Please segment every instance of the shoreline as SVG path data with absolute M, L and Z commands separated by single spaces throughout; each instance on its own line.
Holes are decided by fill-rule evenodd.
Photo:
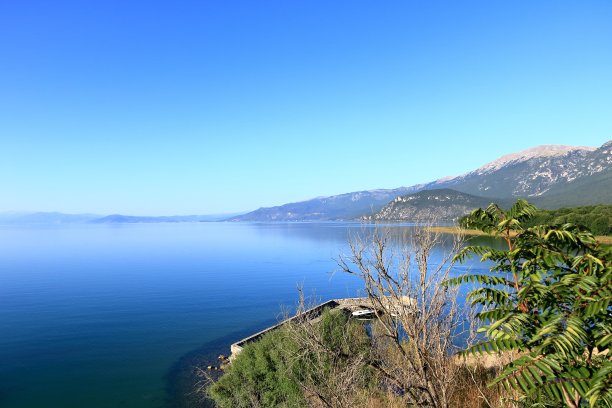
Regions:
M 219 355 L 229 356 L 231 352 L 231 345 L 250 334 L 261 330 L 279 322 L 275 319 L 265 319 L 258 323 L 238 330 L 207 342 L 185 354 L 175 361 L 173 365 L 169 367 L 164 376 L 166 397 L 165 408 L 210 408 L 214 407 L 211 401 L 203 394 L 196 392 L 203 379 L 199 374 L 200 369 L 206 371 L 211 377 L 216 378 L 223 374 L 223 370 L 217 370 L 207 371 L 207 366 L 220 366 Z

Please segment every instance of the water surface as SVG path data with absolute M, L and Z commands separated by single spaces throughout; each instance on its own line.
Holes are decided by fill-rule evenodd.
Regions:
M 322 299 L 358 295 L 359 281 L 343 273 L 332 274 L 337 268 L 334 259 L 346 251 L 347 236 L 372 228 L 356 224 L 328 223 L 289 223 L 267 224 L 230 223 L 143 224 L 0 227 L 0 397 L 0 406 L 8 408 L 109 408 L 114 407 L 147 408 L 183 406 L 184 389 L 172 382 L 181 365 L 214 345 L 224 344 L 245 331 L 261 328 L 280 317 L 281 307 L 295 305 L 298 284 Z M 397 231 L 409 227 L 393 226 Z

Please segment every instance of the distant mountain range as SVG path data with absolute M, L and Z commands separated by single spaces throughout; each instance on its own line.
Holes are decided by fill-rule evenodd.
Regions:
M 6 225 L 9 224 L 61 224 L 82 223 L 86 223 L 101 217 L 100 215 L 90 214 L 67 214 L 56 212 L 35 212 L 31 213 L 23 212 L 9 212 L 5 213 L 0 213 L 0 224 Z
M 409 194 L 420 190 L 416 185 L 412 187 L 402 187 L 395 189 L 382 189 L 356 192 L 327 197 L 321 197 L 301 202 L 287 204 L 277 207 L 261 208 L 252 212 L 228 219 L 232 221 L 299 221 L 356 219 L 364 214 L 371 214 L 377 211 L 397 196 Z
M 21 213 L 11 212 L 9 213 L 0 213 L 0 224 L 5 225 L 68 224 L 94 223 L 99 224 L 128 223 L 148 223 L 171 222 L 206 222 L 221 221 L 239 214 L 201 215 L 175 216 L 130 216 L 117 214 L 105 216 L 93 214 L 67 214 L 56 212 L 47 212 Z
M 198 215 L 176 216 L 131 216 L 115 214 L 90 220 L 90 222 L 99 224 L 106 223 L 141 223 L 178 222 L 202 222 L 221 221 L 227 219 L 230 215 L 226 214 L 222 215 Z
M 526 198 L 541 208 L 548 209 L 585 205 L 612 204 L 612 140 L 598 148 L 551 145 L 540 146 L 520 152 L 506 155 L 475 170 L 456 177 L 447 177 L 427 183 L 393 189 L 380 189 L 354 192 L 264 208 L 241 214 L 170 216 L 157 217 L 145 216 L 78 214 L 65 214 L 54 212 L 26 213 L 0 213 L 0 224 L 139 223 L 224 221 L 274 221 L 391 220 L 414 221 L 435 213 L 440 220 L 452 221 L 474 208 L 485 206 L 492 202 L 508 205 L 519 197 Z
M 612 140 L 598 148 L 551 145 L 541 146 L 504 156 L 464 175 L 444 178 L 428 183 L 394 189 L 362 191 L 327 197 L 320 197 L 305 201 L 260 209 L 228 219 L 232 221 L 297 221 L 320 220 L 382 219 L 395 218 L 409 221 L 409 216 L 415 216 L 407 203 L 411 202 L 420 203 L 429 196 L 419 195 L 409 201 L 406 196 L 428 190 L 451 189 L 466 196 L 451 194 L 448 201 L 438 201 L 435 207 L 440 211 L 446 207 L 446 217 L 454 218 L 459 208 L 478 207 L 492 201 L 503 203 L 522 197 L 543 208 L 553 209 L 568 206 L 603 204 L 612 204 Z M 404 197 L 401 201 L 393 202 L 400 196 Z

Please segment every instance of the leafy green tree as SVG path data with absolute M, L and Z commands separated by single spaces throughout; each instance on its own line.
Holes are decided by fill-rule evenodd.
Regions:
M 465 353 L 485 353 L 511 351 L 520 351 L 519 357 L 505 367 L 492 383 L 521 392 L 528 398 L 543 392 L 564 406 L 577 407 L 588 403 L 591 407 L 612 405 L 612 363 L 609 350 L 612 339 L 612 272 L 610 248 L 600 247 L 591 233 L 571 224 L 559 226 L 541 225 L 525 227 L 536 212 L 535 208 L 524 200 L 519 200 L 508 212 L 493 204 L 485 209 L 476 210 L 463 220 L 463 225 L 501 236 L 507 242 L 507 249 L 501 250 L 480 246 L 468 246 L 456 256 L 458 262 L 473 255 L 495 262 L 489 274 L 473 274 L 447 280 L 447 284 L 480 283 L 479 287 L 468 293 L 472 306 L 478 308 L 478 317 L 482 323 L 481 331 L 487 336 Z
M 256 406 L 267 407 L 301 407 L 305 405 L 302 392 L 297 384 L 291 379 L 287 351 L 295 346 L 284 330 L 279 329 L 267 333 L 257 342 L 247 345 L 237 358 L 229 366 L 219 380 L 212 385 L 209 390 L 209 395 L 219 408 L 244 408 Z

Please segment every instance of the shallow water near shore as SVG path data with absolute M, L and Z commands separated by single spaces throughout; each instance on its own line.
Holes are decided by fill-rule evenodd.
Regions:
M 193 367 L 227 348 L 232 341 L 275 322 L 281 316 L 282 308 L 295 306 L 299 284 L 322 300 L 359 295 L 360 281 L 338 272 L 334 258 L 347 251 L 347 236 L 372 230 L 372 226 L 350 223 L 285 223 L 271 224 L 227 223 L 139 224 L 0 227 L 0 406 L 10 408 L 192 407 L 197 405 L 191 392 Z M 392 225 L 398 231 L 408 230 L 410 226 Z M 443 246 L 433 256 L 439 260 Z

